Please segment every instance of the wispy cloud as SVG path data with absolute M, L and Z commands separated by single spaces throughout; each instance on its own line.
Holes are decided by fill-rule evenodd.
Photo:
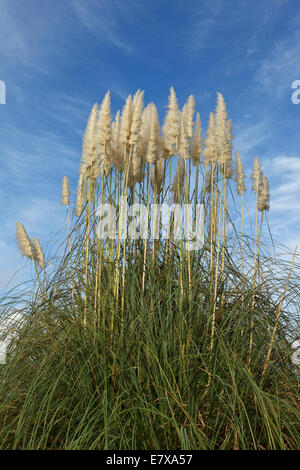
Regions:
M 5 158 L 1 158 L 2 164 L 2 170 L 0 174 L 1 185 L 9 182 L 19 190 L 23 184 L 29 188 L 33 183 L 37 189 L 42 183 L 46 185 L 52 181 L 52 177 L 62 172 L 70 172 L 76 170 L 80 156 L 80 152 L 61 141 L 61 138 L 49 131 L 41 132 L 36 135 L 31 135 L 18 129 L 8 129 L 6 135 L 11 137 L 11 143 L 7 142 L 5 146 L 2 143 L 2 147 Z M 14 139 L 25 144 L 25 148 L 19 145 L 14 145 Z
M 189 16 L 190 18 L 188 28 L 189 32 L 185 46 L 186 50 L 191 54 L 194 55 L 207 46 L 207 42 L 206 41 L 213 28 L 216 24 L 218 18 L 221 13 L 224 4 L 223 0 L 216 0 L 213 2 L 202 2 L 196 7 L 194 3 L 193 6 L 189 8 Z
M 193 55 L 205 48 L 210 51 L 217 45 L 219 50 L 219 60 L 226 54 L 226 62 L 230 59 L 232 51 L 238 45 L 235 41 L 238 34 L 238 43 L 246 47 L 244 54 L 249 57 L 257 51 L 259 38 L 267 24 L 272 23 L 276 17 L 280 14 L 281 8 L 290 0 L 266 0 L 263 2 L 253 0 L 250 8 L 249 1 L 223 0 L 204 0 L 200 2 L 193 2 L 190 7 L 186 6 L 189 12 L 190 21 L 188 26 L 189 32 L 186 47 Z M 247 29 L 247 37 L 242 33 Z M 219 49 L 220 44 L 220 40 L 223 50 Z
M 300 201 L 299 197 L 300 165 L 300 157 L 296 156 L 289 156 L 281 155 L 271 159 L 264 159 L 263 168 L 271 181 L 271 208 L 269 216 L 271 222 L 272 232 L 276 238 L 282 240 L 280 241 L 293 249 L 297 243 L 299 247 L 300 237 L 299 234 L 300 230 Z
M 274 185 L 272 189 L 272 210 L 278 210 L 290 213 L 294 212 L 297 216 L 293 219 L 290 219 L 285 222 L 300 220 L 300 204 L 299 193 L 300 189 L 299 185 L 300 177 L 300 157 L 290 157 L 282 155 L 284 156 L 279 156 L 273 159 L 268 159 L 264 161 L 264 167 L 273 180 L 274 181 Z
M 257 147 L 261 143 L 267 140 L 270 134 L 270 128 L 267 119 L 263 120 L 255 123 L 256 124 L 249 123 L 249 125 L 244 124 L 242 125 L 237 125 L 234 132 L 235 137 L 234 140 L 234 145 L 235 149 L 239 151 L 241 155 L 247 158 L 251 156 L 253 158 L 256 151 Z
M 61 26 L 62 19 L 65 15 L 65 11 L 63 6 L 56 2 L 55 5 L 47 3 L 42 5 L 34 0 L 26 3 L 26 8 L 20 8 L 20 4 L 18 0 L 0 1 L 0 55 L 2 70 L 6 74 L 10 74 L 12 66 L 15 72 L 17 70 L 22 69 L 22 77 L 23 81 L 30 77 L 30 71 L 46 74 L 50 74 L 53 72 L 49 66 L 49 55 L 56 53 L 59 54 L 60 49 L 57 49 L 57 44 L 63 37 L 63 32 Z M 56 8 L 56 16 L 51 14 L 54 7 Z M 66 34 L 67 28 L 64 32 Z
M 255 77 L 256 83 L 266 91 L 271 94 L 274 99 L 281 99 L 286 93 L 291 94 L 291 86 L 292 82 L 300 77 L 300 63 L 299 59 L 300 53 L 300 17 L 293 18 L 293 20 L 290 25 L 288 34 L 286 34 L 284 38 L 278 40 L 272 44 L 272 47 L 263 58 L 260 62 Z
M 115 0 L 105 1 L 104 0 L 96 2 L 92 0 L 88 1 L 84 0 L 71 0 L 71 3 L 78 18 L 89 31 L 96 36 L 111 42 L 112 44 L 128 53 L 134 52 L 135 47 L 134 43 L 125 38 L 121 31 L 120 24 L 122 19 L 119 15 L 124 13 L 124 5 L 120 2 Z

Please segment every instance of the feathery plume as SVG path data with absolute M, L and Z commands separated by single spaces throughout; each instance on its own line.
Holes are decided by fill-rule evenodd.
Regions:
M 259 187 L 261 180 L 261 172 L 262 174 L 260 163 L 258 158 L 256 156 L 254 159 L 253 168 L 251 176 L 251 178 L 253 182 L 252 189 L 257 195 L 258 196 Z
M 105 170 L 109 168 L 111 163 L 111 124 L 110 101 L 110 91 L 108 91 L 105 96 L 103 100 L 99 111 L 99 115 L 97 125 L 97 134 L 96 138 L 97 142 L 97 149 L 101 167 Z
M 232 121 L 227 119 L 226 105 L 222 94 L 218 93 L 215 122 L 216 147 L 217 155 L 217 162 L 222 168 L 224 175 L 228 178 L 232 177 L 232 140 L 233 136 L 231 132 L 232 128 Z
M 203 153 L 204 160 L 203 162 L 205 167 L 207 167 L 212 164 L 216 162 L 216 156 L 217 158 L 216 149 L 215 127 L 215 118 L 213 113 L 211 112 L 209 116 L 209 120 L 208 127 L 205 140 L 205 147 Z
M 182 111 L 181 116 L 180 134 L 179 145 L 179 151 L 178 149 L 179 155 L 185 159 L 189 159 L 189 144 L 187 138 L 185 127 L 184 117 L 184 113 Z
M 30 240 L 25 229 L 23 224 L 16 222 L 16 236 L 18 244 L 18 246 L 23 256 L 25 256 L 33 260 L 35 258 L 34 257 Z
M 269 185 L 267 177 L 261 172 L 261 179 L 259 187 L 257 202 L 257 206 L 259 211 L 267 210 L 268 211 L 270 207 L 269 202 L 270 197 L 269 190 Z
M 133 98 L 133 110 L 139 101 L 141 97 L 141 95 L 143 100 L 144 92 L 145 91 L 143 91 L 139 89 L 138 89 L 135 94 Z
M 84 135 L 83 140 L 82 148 L 81 167 L 81 173 L 86 174 L 87 168 L 92 166 L 93 162 L 97 159 L 96 150 L 96 132 L 97 118 L 98 106 L 96 102 L 93 107 L 89 116 L 88 121 Z
M 223 95 L 221 93 L 217 93 L 217 103 L 215 115 L 216 137 L 216 144 L 218 155 L 218 159 L 222 165 L 222 152 L 226 138 L 226 129 L 227 115 L 226 106 Z
M 122 158 L 120 146 L 120 111 L 118 110 L 116 114 L 115 120 L 112 124 L 112 144 L 111 148 L 112 154 L 112 163 L 114 163 L 115 164 L 117 169 L 120 170 L 122 169 L 123 158 Z
M 35 237 L 34 236 L 32 245 L 33 247 L 33 251 L 36 259 L 39 265 L 43 270 L 44 266 L 44 255 L 39 241 L 37 237 Z
M 163 131 L 164 140 L 164 144 L 169 150 L 171 152 L 173 151 L 173 147 L 179 137 L 180 126 L 179 117 L 179 111 L 175 91 L 173 87 L 171 87 L 170 90 L 168 109 L 165 119 L 162 131 Z
M 197 112 L 196 118 L 195 131 L 194 129 L 192 148 L 192 157 L 193 163 L 194 165 L 198 165 L 200 161 L 200 159 L 202 148 L 201 126 L 201 124 L 200 114 L 198 113 Z
M 142 123 L 143 101 L 144 92 L 142 92 L 138 90 L 135 95 L 133 101 L 133 107 L 132 120 L 130 130 L 129 145 L 137 147 L 140 136 L 141 125 Z
M 81 215 L 83 207 L 84 195 L 84 177 L 83 173 L 80 173 L 77 189 L 76 200 L 76 204 L 75 215 L 79 217 Z
M 226 178 L 232 178 L 233 174 L 232 148 L 232 143 L 233 135 L 231 131 L 232 131 L 233 124 L 232 126 L 232 121 L 231 119 L 226 121 L 226 138 L 224 143 L 223 160 L 223 165 L 221 169 L 223 173 Z
M 187 103 L 184 106 L 183 110 L 185 126 L 186 136 L 191 139 L 193 136 L 193 118 L 195 110 L 195 99 L 193 95 L 189 95 Z
M 244 182 L 245 176 L 246 176 L 243 171 L 243 166 L 239 152 L 236 152 L 236 175 L 235 180 L 237 184 L 237 192 L 240 197 L 246 189 Z
M 141 137 L 140 141 L 139 150 L 143 160 L 143 163 L 146 163 L 147 159 L 147 152 L 149 139 L 150 135 L 151 121 L 151 115 L 152 103 L 150 103 L 143 109 L 141 128 Z
M 160 135 L 158 115 L 156 107 L 154 103 L 150 103 L 150 121 L 149 138 L 146 158 L 149 163 L 155 163 L 159 157 L 160 147 Z
M 67 176 L 65 176 L 63 177 L 62 186 L 62 195 L 61 204 L 64 205 L 69 205 L 70 188 L 69 187 L 69 180 Z
M 129 141 L 131 126 L 133 110 L 133 104 L 132 97 L 133 96 L 129 95 L 126 100 L 126 102 L 124 106 L 123 107 L 121 118 L 120 135 L 120 142 L 124 153 L 127 149 Z

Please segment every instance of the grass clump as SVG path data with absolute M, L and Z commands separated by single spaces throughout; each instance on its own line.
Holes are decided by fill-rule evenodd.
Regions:
M 288 265 L 271 255 L 263 236 L 264 215 L 269 208 L 269 188 L 267 180 L 255 158 L 252 179 L 257 199 L 255 235 L 245 235 L 243 196 L 245 190 L 243 166 L 238 152 L 235 166 L 232 157 L 232 122 L 228 119 L 224 98 L 219 93 L 216 111 L 210 115 L 206 139 L 202 142 L 200 114 L 193 125 L 195 103 L 192 94 L 180 112 L 175 91 L 171 88 L 166 118 L 161 130 L 155 104 L 143 105 L 144 94 L 139 90 L 127 99 L 123 109 L 111 124 L 109 91 L 100 106 L 94 104 L 83 141 L 82 158 L 73 218 L 70 217 L 70 194 L 68 178 L 63 179 L 62 203 L 67 209 L 68 234 L 60 260 L 50 273 L 41 246 L 36 238 L 32 244 L 22 224 L 17 225 L 20 250 L 34 262 L 39 286 L 33 297 L 23 303 L 23 320 L 9 351 L 7 364 L 0 369 L 0 448 L 5 449 L 253 449 L 299 449 L 299 383 L 289 344 L 295 330 L 294 311 L 299 305 L 298 263 L 296 250 Z M 191 210 L 192 238 L 188 237 L 171 204 L 187 204 Z M 231 182 L 234 177 L 241 200 L 241 219 L 234 225 L 231 215 L 235 211 Z M 2 299 L 3 310 L 16 310 L 17 299 Z M 166 206 L 169 217 L 153 210 L 153 204 Z M 128 207 L 143 203 L 143 211 L 133 214 Z M 204 232 L 200 244 L 191 248 L 200 229 Z

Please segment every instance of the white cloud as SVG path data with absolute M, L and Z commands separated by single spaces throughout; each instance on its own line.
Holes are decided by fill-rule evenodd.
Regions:
M 299 196 L 300 190 L 300 157 L 282 155 L 271 159 L 265 159 L 263 162 L 263 170 L 270 180 L 270 207 L 269 218 L 271 231 L 275 238 L 279 240 L 284 244 L 294 249 L 297 244 L 300 248 L 300 200 Z
M 0 2 L 0 55 L 2 70 L 7 75 L 11 77 L 11 86 L 16 86 L 15 83 L 18 79 L 16 76 L 15 71 L 22 67 L 22 80 L 25 81 L 33 70 L 36 72 L 49 74 L 54 73 L 49 66 L 49 54 L 54 53 L 59 54 L 61 49 L 57 47 L 58 43 L 66 33 L 66 28 L 61 29 L 62 19 L 65 14 L 64 6 L 60 6 L 56 1 L 56 14 L 52 15 L 52 7 L 50 2 L 46 4 L 40 9 L 40 3 L 32 0 L 24 5 L 17 0 L 12 0 L 6 1 L 4 0 Z M 66 27 L 66 17 L 64 23 Z
M 254 124 L 245 125 L 245 124 L 236 126 L 234 132 L 235 137 L 234 140 L 234 148 L 239 151 L 242 157 L 247 156 L 245 157 L 251 156 L 253 159 L 255 149 L 259 144 L 267 140 L 270 135 L 270 128 L 267 118 L 261 121 Z
M 300 63 L 299 59 L 300 53 L 300 23 L 299 18 L 294 18 L 292 28 L 290 25 L 290 32 L 288 36 L 283 39 L 279 40 L 273 44 L 271 49 L 266 55 L 260 63 L 256 75 L 256 81 L 259 85 L 261 87 L 272 95 L 276 99 L 280 99 L 287 93 L 291 95 L 293 90 L 291 88 L 292 82 L 300 78 Z
M 186 38 L 185 47 L 188 52 L 193 55 L 197 54 L 199 51 L 207 46 L 207 38 L 216 24 L 218 18 L 222 11 L 224 5 L 222 0 L 216 0 L 213 2 L 202 2 L 200 7 L 196 9 L 194 4 L 189 10 L 189 15 L 190 19 L 188 27 L 189 33 Z M 188 3 L 186 7 L 189 7 Z
M 263 163 L 263 168 L 265 172 L 272 180 L 271 193 L 272 200 L 271 201 L 271 207 L 273 211 L 282 211 L 290 213 L 294 212 L 296 214 L 293 220 L 289 219 L 291 222 L 300 221 L 300 201 L 299 197 L 300 187 L 299 180 L 300 182 L 300 157 L 289 157 L 284 155 L 276 157 L 273 159 L 266 159 Z
M 120 27 L 120 21 L 124 20 L 124 6 L 121 2 L 115 0 L 95 2 L 93 0 L 88 2 L 84 0 L 72 0 L 71 3 L 78 18 L 82 23 L 91 33 L 108 41 L 128 53 L 134 52 L 135 46 L 132 42 L 127 40 L 121 32 Z M 125 11 L 125 19 L 127 18 L 128 10 L 127 13 Z

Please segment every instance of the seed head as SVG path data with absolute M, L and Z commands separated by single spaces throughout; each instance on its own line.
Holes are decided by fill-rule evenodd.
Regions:
M 254 161 L 253 168 L 251 178 L 253 182 L 252 189 L 258 196 L 259 186 L 261 182 L 261 172 L 262 174 L 260 163 L 258 158 L 256 157 L 255 156 Z
M 200 114 L 198 113 L 197 113 L 196 118 L 196 123 L 194 132 L 193 136 L 192 151 L 192 157 L 193 163 L 194 165 L 198 165 L 200 161 L 200 159 L 202 148 L 201 126 Z
M 69 205 L 70 188 L 69 187 L 69 180 L 67 176 L 65 176 L 63 177 L 62 186 L 62 195 L 61 204 L 64 205 Z
M 144 109 L 142 115 L 141 132 L 141 136 L 139 148 L 140 153 L 142 157 L 144 164 L 147 160 L 147 156 L 148 144 L 150 136 L 151 122 L 152 116 L 151 118 L 152 110 L 152 103 L 149 103 Z
M 232 177 L 232 140 L 233 136 L 231 132 L 232 128 L 232 121 L 227 119 L 226 105 L 222 94 L 218 92 L 217 108 L 216 106 L 215 125 L 216 148 L 217 154 L 217 161 L 220 166 L 223 173 L 225 177 L 230 178 Z
M 33 251 L 35 258 L 42 269 L 44 268 L 44 255 L 39 241 L 38 238 L 34 237 L 33 240 L 32 247 L 33 245 Z
M 182 111 L 181 115 L 180 128 L 179 151 L 179 153 L 184 159 L 188 159 L 189 157 L 189 143 L 187 139 L 187 134 L 186 134 L 184 118 L 184 114 Z
M 80 173 L 77 189 L 76 200 L 76 205 L 75 212 L 76 216 L 80 216 L 82 212 L 84 199 L 84 189 L 85 181 L 83 173 Z
M 110 102 L 110 91 L 108 91 L 105 96 L 103 100 L 99 111 L 99 115 L 97 125 L 96 145 L 97 147 L 98 155 L 100 159 L 100 166 L 106 169 L 110 166 L 111 152 L 111 125 Z
M 175 91 L 173 87 L 171 87 L 170 90 L 168 109 L 163 127 L 163 133 L 165 145 L 169 148 L 170 152 L 172 152 L 174 144 L 176 144 L 178 137 L 179 139 L 180 125 L 180 119 L 178 106 Z
M 235 180 L 237 184 L 237 192 L 240 197 L 246 189 L 244 182 L 245 176 L 246 176 L 243 171 L 243 166 L 239 152 L 236 152 L 236 175 Z
M 96 102 L 91 111 L 88 121 L 83 139 L 82 150 L 82 156 L 81 161 L 83 166 L 87 168 L 91 166 L 97 157 L 96 152 L 96 130 L 97 120 L 98 106 Z
M 23 256 L 25 256 L 33 260 L 34 259 L 34 255 L 32 249 L 31 243 L 23 224 L 16 222 L 16 236 L 18 244 L 18 246 Z
M 267 177 L 262 173 L 261 172 L 261 176 L 259 188 L 257 200 L 257 207 L 259 211 L 263 211 L 264 210 L 268 211 L 270 207 L 269 202 L 270 198 L 269 189 L 269 185 Z
M 209 116 L 209 120 L 208 127 L 205 140 L 205 147 L 203 153 L 204 160 L 203 162 L 206 167 L 210 165 L 213 165 L 216 161 L 217 156 L 216 149 L 215 123 L 215 117 L 213 113 L 211 112 Z
M 193 118 L 195 110 L 195 99 L 193 95 L 190 95 L 187 102 L 184 106 L 183 110 L 185 126 L 186 135 L 190 140 L 193 136 Z
M 130 134 L 133 112 L 133 104 L 132 97 L 133 96 L 129 95 L 126 100 L 126 102 L 123 108 L 121 118 L 120 138 L 120 142 L 122 146 L 123 151 L 125 152 L 129 143 Z
M 133 105 L 132 120 L 130 130 L 129 144 L 135 148 L 136 149 L 138 145 L 140 137 L 140 133 L 142 121 L 143 103 L 143 99 L 144 93 L 139 90 L 138 90 L 135 95 L 133 101 Z
M 159 157 L 160 149 L 160 131 L 159 124 L 158 115 L 156 107 L 154 103 L 150 103 L 150 123 L 149 136 L 147 152 L 147 161 L 150 163 L 155 163 Z
M 121 154 L 120 143 L 120 111 L 118 110 L 116 114 L 115 120 L 112 124 L 112 149 L 111 147 L 112 153 L 112 161 L 116 166 L 117 169 L 120 170 L 122 169 L 123 159 Z

